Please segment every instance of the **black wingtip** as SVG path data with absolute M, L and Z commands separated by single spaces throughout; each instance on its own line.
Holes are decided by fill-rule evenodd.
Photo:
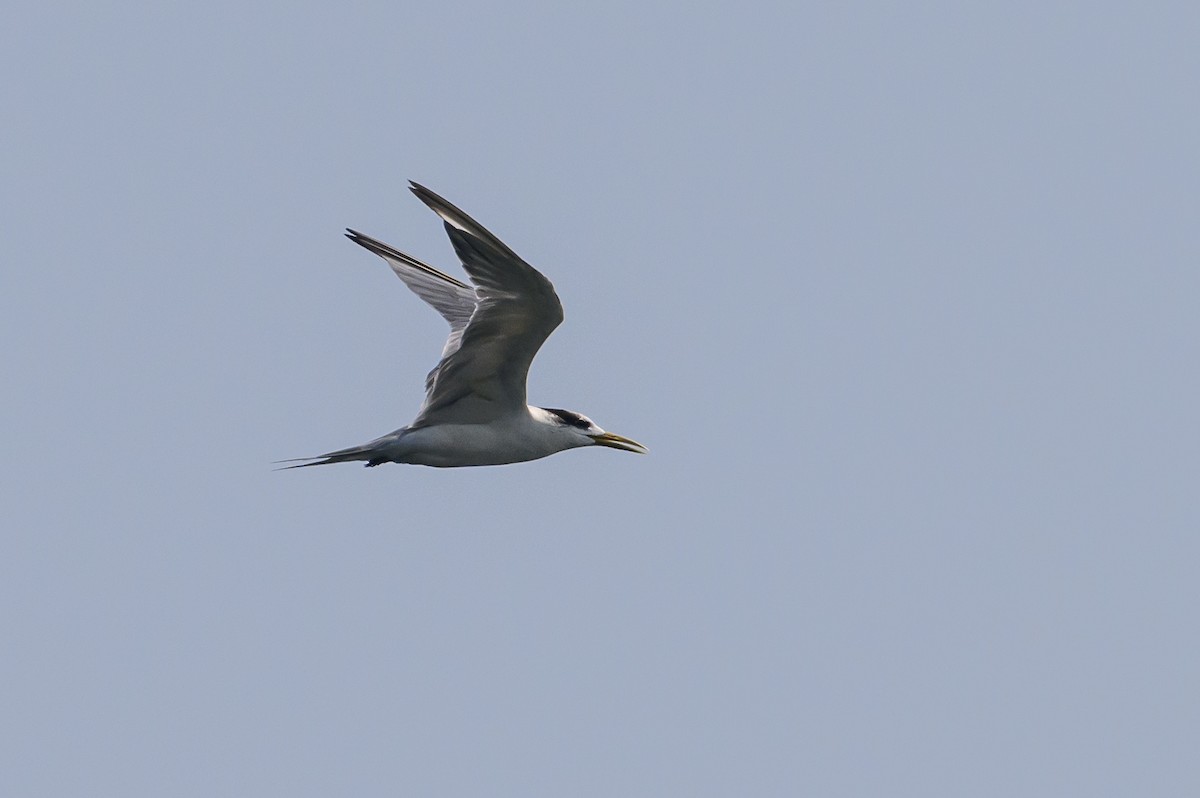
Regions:
M 440 215 L 449 215 L 460 217 L 464 222 L 468 222 L 475 227 L 482 227 L 458 207 L 430 189 L 414 181 L 410 181 L 410 191 L 429 207 Z
M 350 228 L 346 228 L 345 237 L 373 253 L 385 258 L 394 256 L 398 253 L 389 252 L 385 245 L 368 236 Z
M 457 251 L 464 242 L 471 239 L 493 250 L 487 257 L 509 259 L 524 263 L 518 255 L 485 227 L 455 205 L 436 193 L 413 181 L 409 181 L 411 191 L 443 220 L 448 234 Z M 464 255 L 460 252 L 460 260 Z
M 414 181 L 410 181 L 409 190 L 424 203 L 435 210 L 440 205 L 453 207 L 450 203 L 428 188 Z

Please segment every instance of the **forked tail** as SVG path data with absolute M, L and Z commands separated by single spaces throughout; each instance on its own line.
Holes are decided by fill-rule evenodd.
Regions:
M 367 467 L 376 466 L 388 461 L 380 456 L 376 445 L 373 443 L 330 452 L 313 457 L 289 459 L 275 462 L 280 463 L 297 463 L 297 465 L 284 466 L 275 470 L 282 470 L 346 462 L 365 461 Z M 311 462 L 301 462 L 306 460 Z

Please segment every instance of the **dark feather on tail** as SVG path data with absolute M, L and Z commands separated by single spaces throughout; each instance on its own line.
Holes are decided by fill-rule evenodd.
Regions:
M 286 470 L 305 467 L 366 460 L 366 466 L 376 466 L 388 461 L 376 455 L 372 447 L 366 446 L 359 446 L 327 453 L 311 458 L 298 458 L 276 462 L 281 463 L 297 462 L 297 465 L 284 466 L 275 470 Z M 304 460 L 309 460 L 312 462 L 299 462 Z

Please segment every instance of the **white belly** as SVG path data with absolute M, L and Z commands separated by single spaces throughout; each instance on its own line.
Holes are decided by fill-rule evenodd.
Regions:
M 388 451 L 390 458 L 397 462 L 438 467 L 497 465 L 538 459 L 563 450 L 562 440 L 542 434 L 541 425 L 498 426 L 484 425 L 442 425 L 406 431 Z

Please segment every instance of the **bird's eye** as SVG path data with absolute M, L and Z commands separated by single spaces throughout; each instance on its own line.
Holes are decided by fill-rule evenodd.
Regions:
M 564 424 L 576 427 L 582 429 L 589 429 L 592 425 L 591 421 L 572 411 L 550 408 L 544 409 L 558 417 Z

